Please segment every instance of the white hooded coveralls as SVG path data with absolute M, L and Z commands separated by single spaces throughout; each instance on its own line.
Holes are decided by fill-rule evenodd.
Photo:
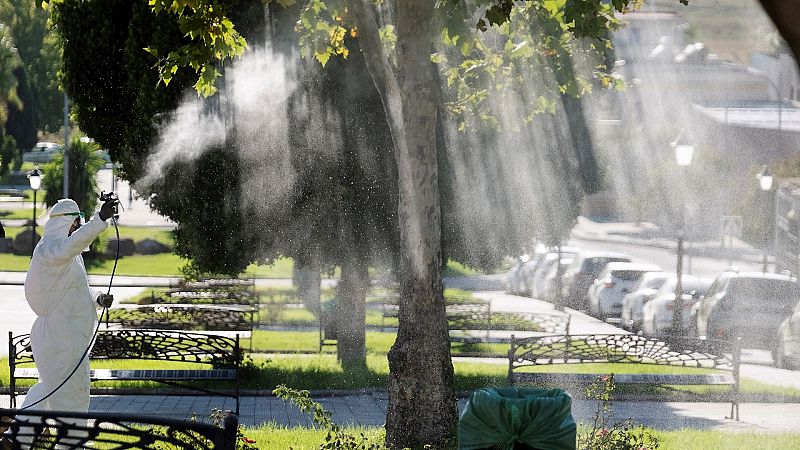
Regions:
M 37 316 L 31 331 L 32 350 L 39 374 L 39 382 L 30 389 L 21 407 L 25 407 L 39 400 L 54 390 L 73 370 L 90 344 L 97 319 L 96 298 L 101 292 L 90 290 L 81 252 L 108 226 L 96 212 L 91 220 L 68 236 L 68 232 L 77 216 L 54 216 L 65 213 L 78 213 L 79 207 L 72 199 L 62 199 L 53 207 L 42 238 L 35 248 L 25 282 L 26 300 Z M 48 398 L 30 409 L 81 412 L 87 412 L 90 400 L 89 389 L 90 383 L 88 353 L 76 371 L 66 383 Z

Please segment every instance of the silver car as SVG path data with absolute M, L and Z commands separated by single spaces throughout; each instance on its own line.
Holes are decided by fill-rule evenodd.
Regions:
M 642 277 L 632 291 L 623 298 L 622 317 L 622 325 L 624 329 L 635 332 L 640 332 L 643 318 L 643 312 L 644 304 L 656 297 L 658 290 L 670 276 L 674 278 L 675 274 L 669 274 L 665 272 L 647 272 Z
M 594 288 L 589 290 L 589 306 L 590 314 L 602 320 L 613 317 L 617 318 L 621 317 L 624 296 L 629 293 L 644 274 L 648 272 L 663 272 L 659 265 L 627 262 L 613 262 L 608 264 L 593 285 Z
M 719 275 L 708 293 L 697 308 L 696 321 L 698 335 L 721 339 L 741 338 L 741 345 L 745 348 L 772 350 L 776 348 L 778 340 L 778 329 L 787 317 L 791 316 L 800 298 L 800 287 L 796 279 L 785 275 L 756 272 L 739 273 L 727 271 Z
M 789 369 L 800 369 L 800 302 L 795 307 L 792 315 L 783 322 L 779 327 L 777 344 L 773 354 L 773 358 L 777 367 Z
M 537 264 L 531 276 L 524 276 L 526 287 L 530 296 L 534 298 L 539 298 L 543 293 L 544 280 L 554 267 L 557 267 L 556 261 L 560 252 L 552 250 L 546 253 L 540 263 Z M 574 247 L 561 247 L 561 258 L 575 258 L 580 250 Z
M 675 309 L 681 306 L 681 325 L 683 330 L 690 332 L 693 322 L 692 311 L 696 304 L 707 292 L 712 283 L 713 279 L 686 275 L 682 275 L 682 292 L 680 305 L 676 305 L 675 296 L 677 281 L 677 276 L 673 275 L 663 284 L 653 299 L 644 304 L 641 332 L 646 336 L 655 336 L 667 334 L 673 331 L 673 318 Z
M 23 162 L 46 163 L 50 162 L 58 154 L 62 153 L 62 147 L 60 144 L 49 142 L 38 142 L 35 147 L 30 150 L 23 153 Z

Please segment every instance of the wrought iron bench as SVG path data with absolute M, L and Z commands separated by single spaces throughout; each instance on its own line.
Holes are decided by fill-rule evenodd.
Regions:
M 252 331 L 256 313 L 256 309 L 248 305 L 223 305 L 185 304 L 158 304 L 154 305 L 127 305 L 111 309 L 109 321 L 128 328 L 153 328 L 183 330 L 233 331 Z
M 456 330 L 471 329 L 476 322 L 482 324 L 480 329 L 486 330 L 488 336 L 491 325 L 491 314 L 492 314 L 490 302 L 486 301 L 477 301 L 471 298 L 448 297 L 446 301 L 446 313 L 450 330 Z M 399 307 L 395 299 L 381 303 L 381 311 L 382 319 L 381 328 L 386 328 L 383 319 L 388 318 L 394 318 L 398 317 L 399 311 Z
M 111 359 L 153 360 L 161 361 L 201 363 L 212 367 L 207 369 L 91 369 L 90 376 L 92 381 L 125 380 L 145 380 L 154 381 L 195 391 L 234 398 L 236 402 L 236 414 L 239 410 L 239 377 L 242 355 L 239 345 L 239 336 L 229 337 L 210 334 L 163 330 L 124 329 L 100 330 L 89 356 L 90 360 Z M 16 379 L 38 379 L 38 370 L 34 367 L 18 367 L 35 362 L 30 345 L 30 334 L 13 336 L 9 331 L 9 367 L 10 381 L 9 386 L 10 406 L 16 407 Z M 190 381 L 233 381 L 236 391 L 232 394 L 184 384 Z
M 27 410 L 23 413 L 15 409 L 0 409 L 0 417 L 15 417 L 14 422 L 2 424 L 10 428 L 4 436 L 10 441 L 12 449 L 17 450 L 32 448 L 56 448 L 68 450 L 91 448 L 100 448 L 112 450 L 163 448 L 194 450 L 235 450 L 238 430 L 238 416 L 229 414 L 218 425 L 194 421 L 163 418 L 153 416 L 107 413 L 84 413 L 41 411 Z
M 161 303 L 187 303 L 182 300 L 195 300 L 191 303 L 226 304 L 257 305 L 260 297 L 256 294 L 254 281 L 250 279 L 210 279 L 202 281 L 188 282 L 182 281 L 171 285 L 167 292 L 168 298 L 162 299 Z
M 508 380 L 511 385 L 534 383 L 547 383 L 586 386 L 597 378 L 597 374 L 577 373 L 552 373 L 525 371 L 534 366 L 570 364 L 603 363 L 621 363 L 644 364 L 714 370 L 718 373 L 700 373 L 708 370 L 685 374 L 625 373 L 613 375 L 615 383 L 622 384 L 664 386 L 669 385 L 731 385 L 731 418 L 739 419 L 739 375 L 741 356 L 741 349 L 738 342 L 689 338 L 672 338 L 669 343 L 663 340 L 630 334 L 605 334 L 583 335 L 554 334 L 525 338 L 510 338 Z

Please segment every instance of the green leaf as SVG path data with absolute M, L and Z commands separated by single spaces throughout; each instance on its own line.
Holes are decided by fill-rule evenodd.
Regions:
M 332 53 L 328 50 L 329 51 L 317 52 L 314 55 L 315 59 L 324 67 L 327 63 Z

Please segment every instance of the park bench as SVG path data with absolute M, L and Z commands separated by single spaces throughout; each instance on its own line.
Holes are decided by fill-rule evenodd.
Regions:
M 238 430 L 238 416 L 230 414 L 224 417 L 219 424 L 205 423 L 194 420 L 183 420 L 153 416 L 111 413 L 83 413 L 27 410 L 23 413 L 15 409 L 0 409 L 0 417 L 10 417 L 15 419 L 10 424 L 4 423 L 9 429 L 5 436 L 12 442 L 12 448 L 57 448 L 65 450 L 96 448 L 122 450 L 131 449 L 162 448 L 196 450 L 235 450 Z
M 90 375 L 91 381 L 126 380 L 148 380 L 210 394 L 235 398 L 237 415 L 239 410 L 239 374 L 242 358 L 238 335 L 231 337 L 202 333 L 166 330 L 124 329 L 99 330 L 95 343 L 89 356 L 90 360 L 112 359 L 202 363 L 212 367 L 205 369 L 92 369 Z M 16 379 L 38 379 L 38 369 L 29 366 L 34 360 L 30 345 L 30 334 L 14 335 L 9 331 L 9 367 L 10 381 L 9 386 L 10 406 L 16 406 Z M 235 381 L 235 395 L 185 384 L 190 381 Z
M 183 281 L 176 283 L 171 283 L 168 292 L 168 298 L 161 301 L 168 303 L 187 303 L 186 299 L 193 303 L 224 304 L 235 304 L 254 305 L 258 303 L 259 297 L 255 290 L 255 285 L 253 279 L 210 279 L 191 282 Z
M 4 189 L 0 189 L 0 196 L 15 197 L 24 198 L 25 196 L 24 192 L 22 190 L 13 188 L 2 188 Z
M 117 323 L 126 328 L 153 328 L 183 330 L 231 331 L 243 331 L 252 332 L 257 310 L 251 305 L 217 305 L 195 304 L 155 304 L 153 305 L 123 305 L 110 310 L 109 321 L 113 323 Z
M 473 329 L 476 322 L 481 324 L 480 329 L 485 330 L 488 336 L 491 325 L 491 306 L 489 302 L 467 297 L 448 297 L 446 300 L 446 313 L 450 330 L 458 330 Z M 380 327 L 384 330 L 385 326 L 384 318 L 398 318 L 399 312 L 398 297 L 392 296 L 380 304 L 382 322 Z
M 491 332 L 494 329 L 492 319 L 493 314 L 502 314 L 514 317 L 524 322 L 529 322 L 536 325 L 539 332 L 547 333 L 568 334 L 571 315 L 555 311 L 544 313 L 514 312 L 500 312 L 492 311 L 490 302 L 486 301 L 476 302 L 474 298 L 449 297 L 446 306 L 446 312 L 449 330 L 475 330 L 475 324 L 481 324 L 479 329 L 485 331 L 484 342 L 509 342 L 509 338 L 490 338 Z M 397 317 L 400 308 L 395 304 L 381 303 L 382 318 Z M 465 343 L 481 341 L 479 337 L 451 336 L 452 341 Z M 385 328 L 383 320 L 380 327 Z
M 614 383 L 624 385 L 672 386 L 677 385 L 731 385 L 731 418 L 739 419 L 739 372 L 741 357 L 741 349 L 737 342 L 691 338 L 673 338 L 668 342 L 655 338 L 650 338 L 632 334 L 599 334 L 583 335 L 553 334 L 523 338 L 511 337 L 509 353 L 508 383 L 512 385 L 535 383 L 555 384 L 563 386 L 585 386 L 596 380 L 598 374 L 582 373 L 550 373 L 526 371 L 534 366 L 601 363 L 620 363 L 694 368 L 699 369 L 714 369 L 716 373 L 700 370 L 695 373 L 677 374 L 634 373 L 614 374 Z

